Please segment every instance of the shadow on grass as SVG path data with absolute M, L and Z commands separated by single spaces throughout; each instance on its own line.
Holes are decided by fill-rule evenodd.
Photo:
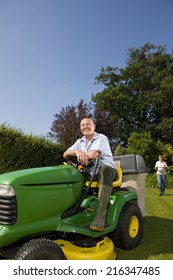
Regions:
M 143 238 L 139 246 L 133 250 L 129 251 L 124 250 L 117 248 L 116 247 L 117 259 L 122 260 L 138 260 L 161 259 L 173 259 L 173 220 L 152 216 L 147 216 L 146 221 L 143 226 L 144 230 Z

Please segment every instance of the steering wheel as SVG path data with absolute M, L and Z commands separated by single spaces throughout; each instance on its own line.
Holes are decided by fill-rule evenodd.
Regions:
M 78 162 L 77 157 L 76 155 L 70 155 L 67 160 L 68 164 L 71 165 L 79 170 L 81 170 L 86 166 L 94 166 L 95 162 L 95 160 L 91 159 L 87 161 L 88 162 L 83 165 L 82 164 Z

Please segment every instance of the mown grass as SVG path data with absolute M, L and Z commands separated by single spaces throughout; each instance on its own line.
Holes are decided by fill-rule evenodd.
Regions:
M 138 247 L 133 250 L 129 251 L 123 250 L 116 247 L 117 259 L 120 260 L 173 260 L 173 189 L 166 189 L 164 196 L 159 196 L 159 191 L 155 188 L 146 188 L 146 220 L 144 224 L 144 232 L 142 241 Z

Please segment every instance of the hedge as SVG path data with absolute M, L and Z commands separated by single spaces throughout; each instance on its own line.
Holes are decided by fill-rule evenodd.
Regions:
M 0 173 L 3 173 L 23 169 L 37 167 L 41 167 L 61 164 L 63 160 L 62 157 L 62 149 L 61 145 L 52 142 L 43 137 L 35 137 L 31 135 L 26 135 L 21 131 L 2 124 L 0 127 Z
M 146 185 L 145 183 L 146 187 L 155 188 L 159 187 L 158 186 L 157 182 L 156 173 L 152 173 L 154 174 L 147 174 L 146 183 Z M 166 181 L 166 188 L 173 188 L 173 175 L 168 173 L 167 172 Z
M 38 167 L 50 166 L 62 164 L 63 160 L 62 155 L 63 151 L 61 145 L 47 140 L 45 137 L 35 137 L 31 135 L 26 135 L 20 130 L 12 128 L 3 124 L 0 127 L 0 173 L 3 173 L 18 170 L 29 168 Z M 147 174 L 146 183 L 146 187 L 157 188 L 157 183 L 156 174 L 154 173 L 152 174 Z M 171 172 L 167 174 L 167 188 L 173 188 L 173 176 Z

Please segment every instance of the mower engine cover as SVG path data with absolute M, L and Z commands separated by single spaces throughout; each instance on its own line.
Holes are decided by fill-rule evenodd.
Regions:
M 59 165 L 59 166 L 36 168 L 12 172 L 0 175 L 0 247 L 6 246 L 21 238 L 43 232 L 57 231 L 58 227 L 61 223 L 61 213 L 78 201 L 82 193 L 82 188 L 84 181 L 84 177 L 78 170 L 71 166 L 67 165 Z

